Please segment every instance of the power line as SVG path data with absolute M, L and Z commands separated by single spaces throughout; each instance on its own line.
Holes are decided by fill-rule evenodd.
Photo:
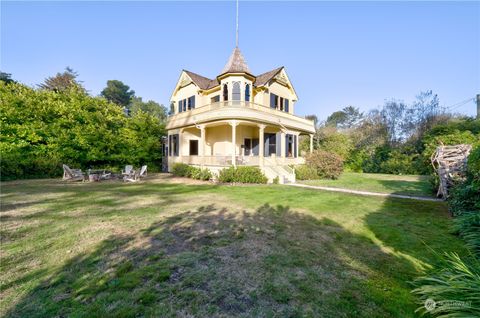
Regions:
M 474 98 L 469 98 L 469 99 L 453 104 L 447 107 L 444 108 L 447 110 L 453 110 L 458 108 L 466 104 L 471 101 L 473 101 L 476 99 Z

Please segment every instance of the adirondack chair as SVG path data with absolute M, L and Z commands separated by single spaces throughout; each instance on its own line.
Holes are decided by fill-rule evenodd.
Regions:
M 125 169 L 126 170 L 122 171 L 122 175 L 130 175 L 133 169 L 133 166 L 131 165 L 127 165 L 126 164 Z
M 63 176 L 63 180 L 74 181 L 84 181 L 84 176 L 83 172 L 79 169 L 72 169 L 66 165 L 64 163 L 63 165 L 64 174 Z
M 131 172 L 129 175 L 125 175 L 123 179 L 126 182 L 135 182 L 140 180 L 141 178 L 146 176 L 147 174 L 147 165 L 143 165 L 145 166 L 142 166 L 139 172 L 135 172 L 134 170 L 131 170 Z

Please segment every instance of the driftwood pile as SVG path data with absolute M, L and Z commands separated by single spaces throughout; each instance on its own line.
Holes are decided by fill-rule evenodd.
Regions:
M 449 188 L 455 181 L 462 180 L 465 176 L 467 165 L 467 158 L 472 148 L 472 145 L 461 144 L 460 145 L 448 146 L 443 145 L 438 147 L 431 157 L 431 161 L 434 168 L 437 172 L 440 182 L 437 197 L 447 198 Z

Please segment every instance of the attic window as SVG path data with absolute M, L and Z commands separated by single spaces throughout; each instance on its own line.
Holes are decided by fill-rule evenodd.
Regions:
M 245 89 L 245 101 L 250 101 L 250 85 L 248 84 L 246 84 Z

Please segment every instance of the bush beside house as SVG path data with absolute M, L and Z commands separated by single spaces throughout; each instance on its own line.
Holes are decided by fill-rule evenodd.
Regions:
M 311 169 L 315 169 L 317 174 L 320 178 L 332 179 L 336 179 L 340 176 L 343 171 L 343 160 L 338 154 L 330 152 L 323 150 L 317 149 L 305 157 L 306 165 Z
M 231 166 L 231 167 L 223 169 L 219 172 L 218 181 L 224 183 L 256 183 L 263 184 L 267 183 L 268 179 L 267 178 L 258 167 L 244 166 L 235 167 Z
M 207 181 L 213 178 L 213 176 L 210 170 L 206 168 L 202 169 L 197 167 L 195 167 L 182 163 L 175 163 L 172 167 L 172 174 L 176 176 L 182 177 L 186 177 L 198 180 L 202 180 Z

